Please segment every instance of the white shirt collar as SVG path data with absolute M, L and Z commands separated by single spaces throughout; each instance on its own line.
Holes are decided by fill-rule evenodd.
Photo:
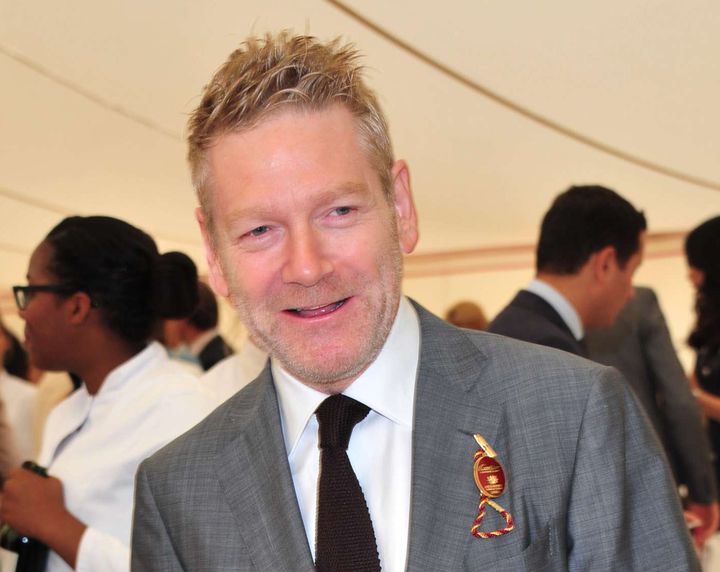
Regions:
M 204 332 L 199 336 L 191 343 L 189 345 L 190 350 L 193 355 L 198 356 L 209 342 L 218 334 L 217 328 L 214 328 L 205 332 Z
M 138 372 L 143 370 L 151 364 L 151 362 L 162 359 L 167 359 L 167 354 L 165 349 L 160 343 L 153 341 L 147 345 L 144 349 L 114 369 L 107 375 L 98 392 L 94 397 L 95 401 L 101 400 L 125 386 L 126 382 L 135 378 Z M 83 383 L 80 390 L 87 391 Z
M 584 336 L 584 329 L 578 313 L 570 302 L 557 290 L 547 283 L 536 278 L 524 289 L 535 294 L 540 297 L 553 307 L 563 320 L 577 340 L 581 340 Z
M 411 429 L 413 421 L 414 393 L 419 357 L 420 335 L 419 319 L 415 310 L 405 297 L 401 297 L 397 315 L 387 339 L 377 358 L 343 393 L 363 403 L 382 416 Z M 328 396 L 305 385 L 288 373 L 280 363 L 271 358 L 271 368 L 278 396 L 286 449 L 290 455 L 310 419 L 321 402 Z

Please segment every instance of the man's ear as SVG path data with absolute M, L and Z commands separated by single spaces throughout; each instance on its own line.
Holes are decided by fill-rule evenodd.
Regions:
M 614 246 L 607 246 L 594 253 L 591 258 L 593 271 L 593 275 L 598 282 L 602 283 L 606 282 L 608 278 L 617 266 L 616 251 Z
M 403 253 L 408 254 L 413 251 L 417 243 L 419 236 L 417 216 L 411 190 L 409 170 L 405 161 L 399 160 L 394 163 L 391 174 L 393 189 L 393 205 L 395 209 L 398 229 L 398 236 Z
M 67 309 L 67 313 L 70 323 L 74 325 L 79 325 L 84 323 L 88 318 L 93 307 L 93 303 L 91 297 L 85 292 L 78 291 L 76 292 L 66 299 L 64 303 Z
M 220 296 L 225 298 L 229 298 L 229 289 L 222 270 L 205 222 L 205 218 L 201 208 L 197 207 L 195 211 L 197 221 L 199 225 L 203 241 L 209 271 L 208 278 L 209 283 L 213 290 Z

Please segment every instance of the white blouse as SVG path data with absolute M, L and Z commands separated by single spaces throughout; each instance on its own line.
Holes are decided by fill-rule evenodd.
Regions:
M 87 525 L 79 546 L 76 570 L 82 572 L 127 572 L 130 567 L 130 542 L 134 495 L 134 476 L 140 462 L 203 419 L 215 407 L 210 394 L 202 389 L 198 380 L 172 361 L 159 343 L 152 343 L 144 350 L 111 372 L 96 395 L 90 395 L 84 386 L 58 405 L 48 417 L 39 462 L 62 482 L 66 507 L 74 516 Z M 51 572 L 72 570 L 56 553 L 51 550 L 46 571 Z

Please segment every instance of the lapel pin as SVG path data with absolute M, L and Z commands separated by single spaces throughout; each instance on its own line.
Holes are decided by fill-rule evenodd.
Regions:
M 498 504 L 492 500 L 502 495 L 506 488 L 507 482 L 503 467 L 496 458 L 497 454 L 487 441 L 479 433 L 473 436 L 479 447 L 474 456 L 473 474 L 476 485 L 480 492 L 480 498 L 478 510 L 478 515 L 474 521 L 470 531 L 474 537 L 483 539 L 492 538 L 506 534 L 515 528 L 511 514 Z M 506 524 L 505 528 L 486 532 L 479 529 L 486 512 L 486 505 L 488 505 L 499 513 L 505 520 Z

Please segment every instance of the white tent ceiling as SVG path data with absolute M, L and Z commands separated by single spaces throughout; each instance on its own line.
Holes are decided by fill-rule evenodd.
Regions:
M 699 185 L 665 175 L 610 155 L 543 126 L 447 76 L 396 45 L 332 3 L 323 0 L 277 1 L 104 0 L 44 1 L 0 0 L 0 285 L 4 307 L 8 309 L 7 285 L 22 282 L 31 250 L 64 214 L 110 214 L 126 219 L 155 235 L 163 249 L 182 249 L 203 263 L 192 213 L 195 201 L 187 176 L 183 138 L 186 118 L 211 74 L 246 35 L 287 28 L 327 38 L 340 35 L 357 44 L 366 57 L 370 82 L 378 91 L 390 121 L 397 155 L 409 160 L 421 222 L 420 252 L 439 252 L 534 242 L 539 219 L 554 195 L 573 183 L 599 182 L 616 189 L 647 212 L 652 231 L 682 231 L 720 211 L 720 4 L 709 0 L 597 1 L 496 2 L 459 0 L 436 3 L 401 0 L 348 0 L 345 5 L 447 68 L 540 116 L 614 149 L 701 180 Z

